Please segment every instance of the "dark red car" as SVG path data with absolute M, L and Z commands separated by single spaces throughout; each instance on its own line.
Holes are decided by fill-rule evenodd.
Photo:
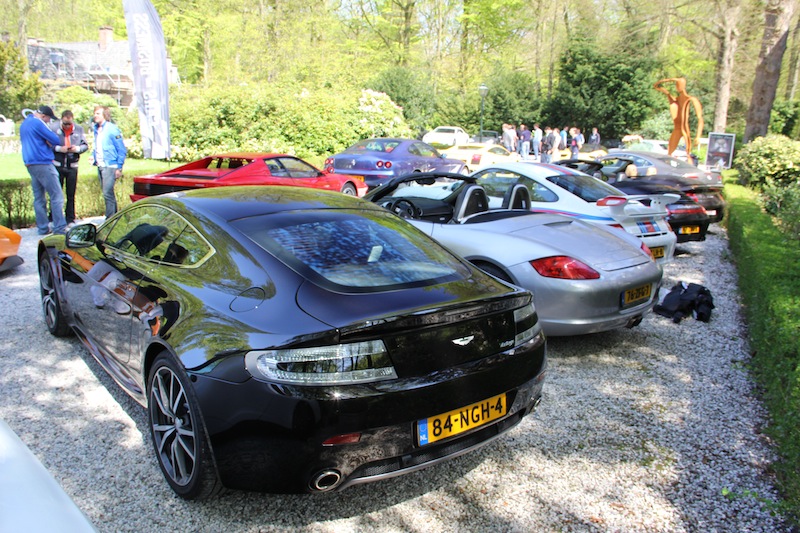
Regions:
M 368 191 L 362 177 L 322 172 L 311 164 L 291 155 L 266 153 L 229 153 L 209 156 L 158 174 L 134 177 L 134 190 L 130 197 L 133 202 L 146 197 L 177 191 L 223 186 L 244 185 L 269 185 L 296 186 L 339 191 L 345 194 L 362 197 Z

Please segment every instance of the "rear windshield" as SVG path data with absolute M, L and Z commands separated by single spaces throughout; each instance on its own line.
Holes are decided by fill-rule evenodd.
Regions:
M 620 196 L 625 194 L 609 184 L 587 175 L 575 175 L 561 175 L 551 176 L 547 178 L 548 181 L 579 197 L 586 202 L 595 202 L 603 198 L 610 196 Z
M 365 152 L 369 151 L 376 152 L 383 152 L 387 153 L 392 152 L 402 141 L 389 139 L 366 139 L 368 140 L 363 140 L 349 147 L 345 152 L 352 153 Z
M 469 270 L 461 261 L 411 225 L 391 214 L 379 211 L 331 210 L 302 210 L 267 215 L 234 221 L 233 225 L 255 242 L 297 272 L 318 284 L 333 285 L 335 289 L 351 292 L 363 292 L 423 286 L 469 277 Z
M 679 159 L 675 158 L 671 156 L 657 156 L 656 159 L 657 159 L 673 168 L 678 169 L 692 171 L 698 171 L 697 167 Z

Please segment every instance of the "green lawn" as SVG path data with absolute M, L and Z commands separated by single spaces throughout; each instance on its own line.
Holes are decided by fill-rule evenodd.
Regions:
M 146 160 L 128 159 L 125 163 L 124 168 L 125 174 L 132 176 L 160 172 L 179 165 L 181 163 L 156 160 Z M 21 154 L 0 154 L 0 179 L 15 179 L 28 178 L 29 176 L 22 160 Z M 91 154 L 85 154 L 81 157 L 79 171 L 79 176 L 96 176 L 96 171 L 91 162 Z

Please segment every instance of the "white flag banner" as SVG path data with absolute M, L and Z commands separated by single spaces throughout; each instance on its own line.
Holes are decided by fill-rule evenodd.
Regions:
M 134 77 L 134 83 L 140 122 L 140 128 L 145 158 L 162 159 L 170 159 L 169 95 L 168 90 L 168 76 L 165 46 L 162 27 L 157 13 L 149 0 L 124 0 L 123 4 Z

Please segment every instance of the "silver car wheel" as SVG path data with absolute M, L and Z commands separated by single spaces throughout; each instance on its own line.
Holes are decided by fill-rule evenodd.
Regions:
M 157 453 L 161 463 L 169 477 L 178 485 L 185 486 L 190 482 L 195 469 L 197 453 L 197 439 L 194 422 L 186 393 L 180 380 L 170 368 L 163 366 L 156 371 L 152 383 L 150 395 L 150 411 L 153 436 Z

